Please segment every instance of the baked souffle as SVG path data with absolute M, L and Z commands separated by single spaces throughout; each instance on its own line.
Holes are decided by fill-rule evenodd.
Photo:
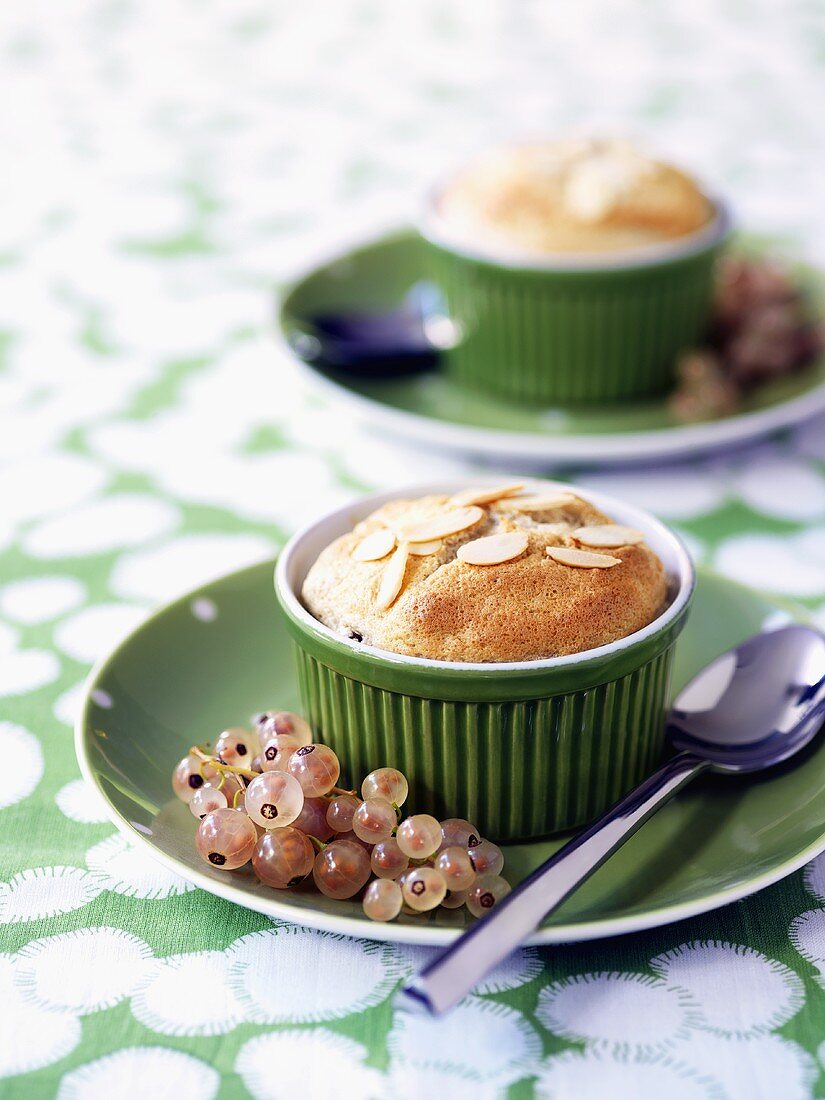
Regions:
M 539 255 L 556 253 L 590 254 L 629 251 L 679 240 L 707 226 L 716 213 L 713 205 L 693 178 L 668 163 L 649 157 L 625 140 L 556 140 L 494 150 L 470 165 L 449 184 L 436 201 L 437 214 L 444 231 L 454 242 L 485 251 Z
M 561 486 L 531 487 L 513 484 L 388 502 L 324 549 L 309 571 L 301 591 L 305 606 L 321 623 L 351 640 L 394 653 L 434 660 L 480 663 L 529 661 L 578 653 L 622 639 L 651 623 L 665 607 L 668 583 L 661 559 L 645 544 L 643 532 L 618 524 L 581 497 Z

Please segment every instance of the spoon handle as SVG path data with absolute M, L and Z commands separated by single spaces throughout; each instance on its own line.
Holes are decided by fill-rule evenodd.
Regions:
M 547 914 L 553 911 L 576 889 L 654 813 L 690 780 L 710 766 L 706 760 L 685 751 L 670 760 L 553 855 L 431 963 L 415 978 L 398 992 L 396 1007 L 439 1015 L 448 1010 L 475 987 L 481 979 L 523 942 Z

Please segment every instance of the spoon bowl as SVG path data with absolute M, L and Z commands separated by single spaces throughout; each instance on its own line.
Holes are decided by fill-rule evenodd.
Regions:
M 667 720 L 667 733 L 676 751 L 689 752 L 707 761 L 715 772 L 750 772 L 773 766 L 790 758 L 809 743 L 825 720 L 825 637 L 817 631 L 800 624 L 753 636 L 737 648 L 726 652 L 701 671 L 676 697 Z

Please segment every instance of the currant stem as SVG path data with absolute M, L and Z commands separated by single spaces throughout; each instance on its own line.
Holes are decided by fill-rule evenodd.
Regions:
M 220 775 L 220 782 L 217 789 L 222 789 L 225 784 L 227 773 L 237 774 L 250 780 L 256 778 L 259 773 L 251 770 L 227 764 L 222 761 L 217 757 L 207 754 L 198 746 L 193 746 L 190 750 L 190 754 L 196 757 L 200 762 L 199 771 L 202 778 L 207 779 L 204 773 L 205 766 L 208 765 Z
M 199 746 L 194 746 L 190 748 L 189 753 L 203 762 L 218 762 L 215 756 L 206 752 Z
M 209 780 L 205 773 L 206 761 L 200 760 L 198 770 L 202 780 L 207 783 Z M 224 778 L 225 777 L 221 776 L 221 782 L 219 785 L 218 789 L 223 786 Z
M 249 779 L 257 778 L 259 773 L 252 770 L 219 762 L 212 765 L 223 774 L 227 772 L 239 775 Z

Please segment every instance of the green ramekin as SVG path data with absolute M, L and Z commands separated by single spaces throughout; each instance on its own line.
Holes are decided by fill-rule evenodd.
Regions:
M 629 252 L 592 256 L 500 257 L 456 243 L 435 215 L 426 218 L 420 230 L 429 248 L 432 276 L 442 294 L 451 332 L 443 351 L 444 368 L 458 383 L 469 390 L 479 388 L 512 400 L 555 405 L 596 404 L 658 395 L 673 387 L 677 354 L 703 339 L 711 312 L 714 264 L 731 233 L 731 220 L 726 206 L 717 200 L 715 217 L 705 228 L 683 239 Z
M 281 553 L 275 574 L 276 595 L 295 645 L 304 711 L 318 736 L 339 752 L 347 780 L 357 782 L 373 768 L 388 765 L 401 769 L 411 782 L 409 805 L 417 812 L 468 818 L 491 840 L 516 841 L 563 831 L 593 818 L 651 772 L 664 748 L 664 721 L 674 644 L 684 624 L 694 588 L 694 569 L 684 545 L 673 533 L 648 514 L 598 493 L 580 492 L 618 522 L 641 529 L 666 566 L 671 581 L 668 607 L 651 625 L 615 643 L 576 655 L 539 661 L 489 664 L 444 662 L 408 657 L 357 644 L 322 625 L 305 609 L 299 597 L 305 575 L 323 548 L 389 499 L 458 491 L 466 482 L 415 486 L 374 495 L 327 515 L 296 534 Z

